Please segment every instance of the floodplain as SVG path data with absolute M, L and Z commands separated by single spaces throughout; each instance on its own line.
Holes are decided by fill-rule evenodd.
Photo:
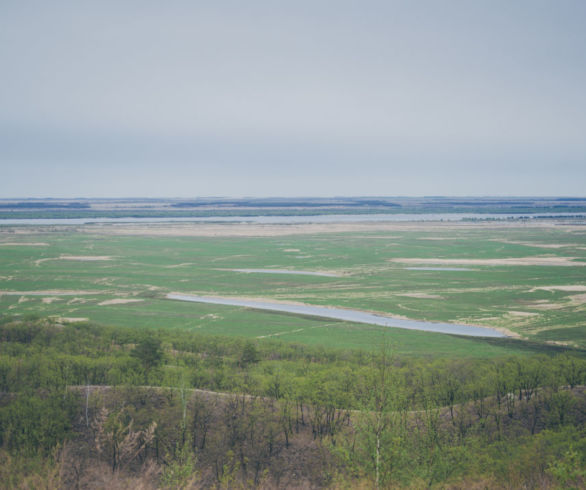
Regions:
M 283 341 L 339 348 L 373 348 L 383 335 L 391 341 L 398 353 L 443 356 L 492 356 L 552 348 L 586 349 L 586 230 L 581 219 L 551 219 L 534 221 L 392 222 L 279 224 L 237 223 L 159 223 L 89 224 L 77 226 L 0 226 L 0 308 L 3 313 L 15 316 L 35 315 L 55 318 L 62 322 L 87 322 L 143 328 L 178 328 L 204 333 L 261 339 L 275 337 Z M 472 325 L 499 329 L 511 339 L 476 339 L 231 306 L 172 301 L 165 296 L 172 292 L 205 296 L 239 297 L 350 309 L 419 321 Z
M 586 336 L 586 229 L 583 217 L 431 221 L 259 222 L 133 222 L 0 226 L 0 391 L 6 395 L 0 401 L 0 477 L 7 488 L 36 488 L 54 480 L 53 488 L 548 488 L 584 487 Z M 444 333 L 398 327 L 441 328 Z M 132 451 L 118 451 L 129 443 Z

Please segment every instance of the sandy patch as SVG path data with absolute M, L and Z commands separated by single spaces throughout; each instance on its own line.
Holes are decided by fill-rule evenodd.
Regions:
M 532 288 L 529 292 L 534 292 L 540 290 L 548 291 L 552 292 L 555 291 L 578 292 L 586 291 L 586 285 L 561 285 L 559 286 L 546 286 L 536 287 Z
M 496 326 L 491 326 L 489 327 L 502 333 L 508 337 L 520 339 L 524 338 L 520 335 L 520 334 L 509 329 L 504 327 Z
M 85 322 L 89 321 L 89 318 L 85 317 L 54 317 L 56 321 L 63 323 L 72 323 Z
M 586 303 L 586 293 L 582 293 L 568 296 L 557 302 L 552 302 L 548 300 L 536 300 L 526 304 L 531 308 L 541 310 L 551 310 L 562 309 L 568 307 L 573 307 L 580 306 Z
M 432 241 L 448 241 L 460 239 L 462 238 L 450 237 L 419 237 L 421 238 L 417 238 L 417 240 Z
M 47 261 L 56 260 L 58 259 L 50 258 L 44 258 L 42 259 L 38 259 L 34 261 L 33 262 L 34 265 L 38 267 L 42 263 Z
M 332 277 L 340 277 L 340 274 L 330 271 L 314 271 L 298 270 L 276 269 L 226 269 L 234 272 L 238 272 L 250 274 L 256 274 L 254 273 L 263 274 L 290 275 L 307 275 L 311 276 Z M 224 270 L 222 269 L 215 269 L 218 270 Z
M 296 333 L 306 330 L 303 328 L 302 328 L 294 330 L 281 332 L 270 334 L 258 336 L 256 338 L 260 339 L 265 338 L 290 334 Z
M 406 297 L 425 299 L 443 299 L 443 297 L 439 295 L 434 294 L 422 293 L 404 293 L 400 294 L 397 294 L 397 296 Z
M 104 278 L 100 278 L 93 281 L 93 284 L 101 285 L 106 286 L 112 286 L 114 285 L 114 281 L 112 278 L 106 277 L 102 277 Z
M 538 300 L 528 305 L 530 308 L 545 311 L 562 309 L 568 306 L 567 303 L 553 303 L 546 300 Z
M 194 265 L 194 263 L 188 262 L 184 263 L 176 264 L 172 265 L 164 266 L 164 268 L 170 268 L 168 269 L 184 267 L 192 265 Z
M 75 297 L 67 302 L 66 304 L 69 305 L 79 304 L 83 304 L 87 303 L 87 300 L 83 298 L 81 298 Z
M 300 249 L 293 248 L 289 248 L 287 249 L 283 249 L 284 252 L 300 252 Z
M 55 301 L 61 300 L 61 298 L 55 297 L 46 297 L 42 298 L 42 303 L 45 304 L 50 304 L 54 302 Z
M 507 317 L 499 316 L 484 316 L 482 317 L 463 317 L 459 318 L 456 324 L 475 325 L 487 327 L 500 332 L 511 338 L 523 339 L 525 337 L 507 327 L 513 324 L 511 322 L 511 317 Z
M 392 262 L 411 264 L 457 265 L 475 265 L 498 266 L 586 266 L 586 262 L 574 262 L 575 257 L 561 257 L 539 256 L 514 258 L 490 259 L 452 259 L 430 258 L 402 258 L 388 259 Z
M 576 306 L 581 305 L 586 303 L 586 294 L 579 294 L 577 295 L 573 295 L 568 297 L 568 298 L 573 306 Z
M 57 296 L 80 295 L 93 295 L 102 293 L 102 291 L 90 291 L 68 290 L 51 290 L 29 291 L 16 291 L 0 290 L 0 295 L 10 295 L 33 296 Z
M 140 302 L 145 301 L 142 299 L 129 299 L 117 298 L 119 299 L 114 299 L 102 301 L 103 302 L 98 303 L 98 306 L 115 305 L 120 304 L 124 304 Z
M 575 343 L 568 341 L 560 341 L 548 340 L 544 342 L 547 344 L 561 346 L 575 346 Z
M 60 257 L 50 258 L 46 258 L 38 259 L 33 262 L 35 266 L 39 266 L 43 262 L 60 260 L 77 261 L 87 261 L 91 262 L 96 261 L 108 261 L 112 260 L 112 256 L 87 256 L 65 255 L 62 254 Z
M 533 312 L 517 311 L 508 311 L 508 314 L 512 316 L 521 317 L 530 317 L 537 316 L 540 314 L 538 313 Z
M 465 268 L 447 267 L 434 267 L 426 266 L 424 267 L 405 267 L 404 270 L 426 271 L 447 272 L 463 272 L 478 271 L 478 269 Z
M 60 260 L 83 261 L 108 261 L 112 260 L 112 256 L 87 256 L 67 255 L 62 255 L 56 260 Z
M 211 313 L 209 314 L 207 314 L 200 317 L 200 320 L 218 320 L 223 319 L 223 317 L 217 314 Z
M 49 246 L 49 244 L 44 242 L 3 242 L 5 243 L 0 243 L 0 246 L 6 246 L 25 247 L 42 247 Z
M 512 286 L 502 285 L 502 286 L 471 288 L 449 288 L 441 289 L 442 294 L 443 293 L 484 293 L 492 291 L 500 291 L 507 290 L 514 291 L 519 290 L 523 290 L 526 288 L 523 286 Z
M 215 262 L 228 260 L 236 258 L 249 257 L 251 257 L 251 255 L 247 254 L 240 254 L 236 255 L 233 255 L 221 257 L 213 258 L 215 259 L 210 260 L 211 263 Z
M 513 221 L 473 222 L 367 222 L 341 223 L 276 224 L 230 223 L 162 223 L 136 224 L 113 224 L 87 225 L 76 227 L 80 231 L 95 234 L 146 236 L 201 236 L 205 237 L 228 236 L 282 236 L 304 234 L 361 232 L 389 232 L 416 231 L 437 232 L 477 229 L 490 229 L 507 230 L 519 228 L 526 229 L 558 229 L 562 223 L 565 227 L 564 231 L 571 232 L 582 231 L 582 227 L 564 219 L 556 220 L 552 219 L 517 222 Z M 26 230 L 39 233 L 33 226 Z
M 551 249 L 558 249 L 562 248 L 575 247 L 577 244 L 557 244 L 559 243 L 547 244 L 530 242 L 509 240 L 497 239 L 493 239 L 489 241 L 501 243 L 520 245 L 525 246 L 538 248 Z

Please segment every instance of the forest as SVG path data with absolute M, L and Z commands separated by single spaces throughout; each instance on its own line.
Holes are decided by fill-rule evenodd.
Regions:
M 64 324 L 40 317 L 17 318 L 3 315 L 0 328 L 0 476 L 6 488 L 276 488 L 280 487 L 383 488 L 581 488 L 585 483 L 586 360 L 582 350 L 566 348 L 528 349 L 525 355 L 487 359 L 397 355 L 391 341 L 382 334 L 379 345 L 370 351 L 327 348 L 275 341 L 200 334 L 179 329 L 110 327 L 89 323 Z

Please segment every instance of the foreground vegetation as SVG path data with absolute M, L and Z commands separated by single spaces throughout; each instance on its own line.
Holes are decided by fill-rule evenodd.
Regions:
M 82 488 L 94 485 L 118 488 L 141 485 L 177 488 L 258 486 L 277 487 L 292 485 L 350 487 L 363 486 L 440 487 L 469 488 L 473 486 L 535 487 L 580 486 L 584 484 L 586 359 L 579 351 L 488 359 L 459 359 L 396 356 L 387 338 L 380 338 L 381 347 L 373 352 L 328 349 L 267 340 L 258 342 L 240 338 L 203 335 L 176 329 L 111 328 L 88 324 L 64 325 L 46 319 L 19 319 L 4 317 L 0 326 L 0 436 L 3 480 L 9 488 L 38 486 Z

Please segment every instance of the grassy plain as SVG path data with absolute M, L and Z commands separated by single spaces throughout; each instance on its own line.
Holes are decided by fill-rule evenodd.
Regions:
M 202 332 L 258 338 L 275 338 L 285 341 L 344 348 L 373 348 L 384 334 L 401 354 L 484 357 L 552 348 L 557 344 L 586 349 L 586 227 L 553 221 L 536 225 L 524 223 L 374 224 L 341 232 L 333 225 L 309 228 L 310 233 L 285 225 L 268 228 L 251 225 L 249 235 L 231 236 L 230 225 L 218 225 L 217 237 L 205 225 L 190 224 L 162 227 L 105 225 L 74 227 L 0 227 L 0 310 L 1 314 L 55 316 L 67 321 L 88 321 L 112 325 L 179 328 Z M 185 303 L 165 299 L 165 294 L 172 291 L 197 294 L 256 297 L 360 309 L 432 321 L 465 323 L 505 328 L 520 335 L 526 340 L 486 340 L 410 331 L 216 305 Z M 336 277 L 236 272 L 232 269 L 282 269 L 335 273 Z M 453 265 L 453 261 L 477 261 L 468 265 Z M 421 270 L 444 267 L 470 270 Z M 502 259 L 523 259 L 520 264 Z

